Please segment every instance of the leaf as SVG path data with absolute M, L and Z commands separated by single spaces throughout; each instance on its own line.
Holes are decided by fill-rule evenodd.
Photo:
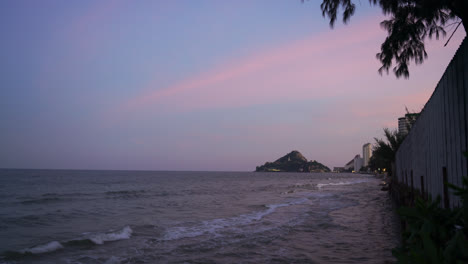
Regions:
M 441 260 L 438 253 L 438 250 L 434 242 L 435 241 L 432 241 L 428 233 L 423 233 L 421 234 L 424 250 L 426 256 L 430 262 L 428 263 L 439 264 L 441 263 Z

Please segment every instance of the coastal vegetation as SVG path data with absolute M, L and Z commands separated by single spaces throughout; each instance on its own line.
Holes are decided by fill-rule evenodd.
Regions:
M 291 152 L 273 162 L 267 162 L 263 165 L 256 167 L 256 172 L 329 172 L 330 170 L 328 167 L 315 160 L 309 162 L 299 151 L 295 150 Z
M 464 0 L 433 1 L 431 0 L 369 0 L 370 4 L 377 5 L 381 8 L 383 12 L 388 18 L 380 23 L 381 27 L 385 29 L 388 35 L 380 48 L 380 52 L 376 54 L 377 59 L 382 63 L 378 73 L 386 72 L 387 75 L 394 62 L 396 66 L 392 69 L 396 77 L 409 78 L 409 71 L 408 66 L 412 60 L 416 64 L 422 64 L 427 57 L 425 46 L 425 40 L 433 37 L 438 38 L 447 34 L 446 29 L 449 28 L 453 29 L 452 35 L 462 23 L 466 32 L 468 33 L 468 1 Z M 343 11 L 343 22 L 347 23 L 355 12 L 356 6 L 352 0 L 323 0 L 321 5 L 322 15 L 329 18 L 332 27 L 337 19 L 338 11 Z
M 442 263 L 449 264 L 468 263 L 468 179 L 466 176 L 463 180 L 463 187 L 459 187 L 448 183 L 444 183 L 460 198 L 461 206 L 452 209 L 440 207 L 441 199 L 439 196 L 434 201 L 429 197 L 419 196 L 408 206 L 399 207 L 398 212 L 403 221 L 402 245 L 392 251 L 399 263 L 408 264 L 430 263 L 437 264 Z
M 375 143 L 373 147 L 373 152 L 371 157 L 369 161 L 369 167 L 373 170 L 379 170 L 379 169 L 387 171 L 391 174 L 392 172 L 392 165 L 395 161 L 396 153 L 399 147 L 402 143 L 405 137 L 405 135 L 397 133 L 397 130 L 391 130 L 388 128 L 384 128 L 385 139 L 373 138 L 375 139 Z

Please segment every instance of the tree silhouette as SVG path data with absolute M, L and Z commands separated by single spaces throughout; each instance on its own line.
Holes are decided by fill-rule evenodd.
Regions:
M 401 134 L 399 134 L 397 130 L 391 130 L 387 128 L 384 128 L 385 140 L 375 138 L 375 143 L 373 147 L 373 153 L 371 157 L 369 162 L 369 166 L 373 169 L 382 168 L 387 168 L 391 173 L 392 164 L 395 160 L 397 150 L 404 140 L 405 136 Z
M 390 18 L 379 23 L 389 33 L 381 46 L 381 50 L 376 56 L 380 61 L 382 65 L 378 71 L 381 75 L 384 72 L 388 73 L 393 63 L 397 64 L 392 69 L 397 78 L 402 77 L 409 78 L 409 73 L 408 66 L 411 60 L 420 65 L 427 57 L 424 42 L 427 38 L 431 39 L 433 37 L 438 38 L 446 35 L 446 28 L 457 25 L 453 32 L 457 30 L 459 25 L 463 24 L 466 33 L 468 29 L 468 0 L 369 0 L 369 4 L 381 6 L 382 12 Z M 322 15 L 330 19 L 330 26 L 333 27 L 337 19 L 338 11 L 342 9 L 343 23 L 349 22 L 350 18 L 354 13 L 356 7 L 353 1 L 349 0 L 323 0 L 321 5 Z

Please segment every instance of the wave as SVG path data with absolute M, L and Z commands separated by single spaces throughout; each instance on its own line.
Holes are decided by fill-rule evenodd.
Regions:
M 62 199 L 55 197 L 44 197 L 46 198 L 33 199 L 21 201 L 20 203 L 23 204 L 27 205 L 28 204 L 41 204 L 45 203 L 56 202 L 62 200 Z
M 358 183 L 368 182 L 368 180 L 357 180 L 353 181 L 339 182 L 333 183 L 335 182 L 327 183 L 319 183 L 317 184 L 317 188 L 320 189 L 326 186 L 334 186 L 347 185 L 360 184 Z
M 90 240 L 96 244 L 103 244 L 104 242 L 121 240 L 130 238 L 133 231 L 128 225 L 121 230 L 117 232 L 106 233 L 94 235 L 89 238 L 89 240 Z
M 50 224 L 49 218 L 49 214 L 45 214 L 41 215 L 28 215 L 16 217 L 7 217 L 3 218 L 3 216 L 0 220 L 2 225 L 10 226 L 10 225 L 26 227 L 35 227 L 46 226 Z
M 105 195 L 109 198 L 113 199 L 117 199 L 124 198 L 122 199 L 137 198 L 141 197 L 147 192 L 144 190 L 123 190 L 121 191 L 111 191 L 105 192 Z
M 113 256 L 112 255 L 109 259 L 104 262 L 104 264 L 117 264 L 121 263 L 121 260 L 117 257 Z
M 57 193 L 46 193 L 41 196 L 46 197 L 48 197 L 53 196 L 53 197 L 61 195 Z
M 315 184 L 307 183 L 297 183 L 293 185 L 289 185 L 287 188 L 288 190 L 284 192 L 281 192 L 281 194 L 290 194 L 298 192 L 300 190 L 306 189 L 304 190 L 316 189 L 316 185 Z
M 3 253 L 4 260 L 5 259 L 10 260 L 14 259 L 18 259 L 22 257 L 52 252 L 61 249 L 65 248 L 64 247 L 60 242 L 56 241 L 52 241 L 45 244 L 39 245 L 29 248 L 17 251 L 7 251 Z
M 144 190 L 124 190 L 122 191 L 109 191 L 104 194 L 109 195 L 119 195 L 136 194 L 143 193 L 146 191 Z
M 287 191 L 280 193 L 284 195 L 295 193 L 301 190 L 320 189 L 326 186 L 332 186 L 359 184 L 358 183 L 366 182 L 369 180 L 365 180 L 359 179 L 361 180 L 348 181 L 344 182 L 340 182 L 320 183 L 316 184 L 306 183 L 303 184 L 299 183 L 294 184 L 287 187 L 288 189 Z M 327 179 L 331 180 L 331 177 Z
M 310 183 L 296 183 L 296 184 L 288 186 L 288 188 L 311 188 L 315 187 L 315 185 Z
M 59 209 L 53 212 L 48 212 L 44 210 L 40 211 L 38 210 L 37 214 L 19 215 L 12 217 L 0 217 L 0 227 L 6 225 L 6 226 L 27 227 L 35 227 L 52 226 L 57 223 L 61 221 L 68 221 L 77 217 L 82 217 L 83 212 L 78 209 L 76 209 L 71 212 L 63 211 Z
M 48 193 L 41 195 L 44 197 L 74 197 L 89 196 L 93 194 L 91 193 L 85 193 L 77 192 L 74 192 L 70 193 Z
M 48 253 L 56 251 L 68 247 L 101 245 L 107 242 L 128 239 L 132 236 L 133 230 L 128 226 L 126 226 L 120 230 L 114 232 L 100 233 L 90 235 L 87 237 L 69 240 L 67 241 L 53 241 L 43 244 L 17 251 L 8 251 L 3 254 L 5 258 L 10 259 L 16 259 L 25 256 L 27 256 Z
M 221 235 L 217 232 L 231 228 L 242 227 L 255 222 L 259 221 L 266 216 L 275 212 L 278 208 L 302 204 L 309 200 L 306 198 L 302 198 L 288 203 L 265 205 L 266 210 L 259 211 L 230 218 L 224 218 L 208 220 L 192 226 L 178 226 L 167 229 L 162 239 L 163 240 L 175 240 L 183 238 L 189 238 L 196 237 L 207 234 L 208 235 Z
M 26 253 L 26 252 L 34 254 L 41 254 L 55 251 L 63 248 L 63 245 L 60 243 L 56 241 L 53 241 L 43 245 L 39 245 L 22 251 L 21 253 Z
M 127 239 L 131 238 L 133 231 L 129 226 L 127 226 L 122 229 L 118 231 L 114 232 L 104 233 L 100 233 L 87 236 L 83 238 L 76 239 L 67 241 L 63 243 L 67 246 L 84 246 L 101 245 L 105 243 L 103 242 L 107 242 Z
M 18 202 L 24 205 L 35 204 L 42 204 L 46 203 L 59 202 L 68 200 L 75 199 L 79 197 L 83 197 L 90 196 L 90 194 L 82 193 L 65 193 L 61 194 L 57 193 L 46 193 L 41 195 L 34 197 L 36 196 L 28 196 L 18 197 L 15 199 L 20 200 L 22 200 Z

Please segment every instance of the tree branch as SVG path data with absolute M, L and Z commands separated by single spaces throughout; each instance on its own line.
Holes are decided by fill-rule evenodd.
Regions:
M 451 35 L 445 44 L 444 47 L 447 46 L 447 45 L 453 36 L 455 32 L 456 32 L 458 28 L 462 23 L 462 21 L 460 21 L 455 29 L 452 33 Z

